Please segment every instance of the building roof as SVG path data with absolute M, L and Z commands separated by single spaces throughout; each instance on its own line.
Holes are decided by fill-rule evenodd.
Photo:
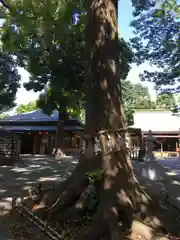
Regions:
M 136 112 L 134 114 L 134 125 L 131 127 L 137 128 L 141 128 L 142 132 L 147 132 L 150 130 L 152 130 L 152 132 L 179 132 L 180 124 L 180 117 L 179 117 L 175 115 L 170 111 L 166 110 L 136 110 Z
M 38 132 L 43 131 L 56 131 L 56 126 L 46 126 L 36 125 L 38 126 L 24 125 L 26 126 L 21 125 L 17 126 L 19 125 L 13 126 L 15 125 L 11 126 L 13 125 L 9 126 L 0 126 L 0 131 L 15 132 L 23 132 L 40 131 Z M 65 125 L 64 130 L 71 131 L 73 130 L 78 131 L 82 131 L 84 128 L 81 126 L 66 126 Z
M 0 124 L 6 122 L 39 122 L 57 122 L 59 114 L 57 110 L 53 111 L 54 112 L 50 115 L 47 115 L 43 113 L 40 109 L 37 109 L 37 110 L 21 114 L 13 115 L 15 116 L 10 116 L 6 118 L 0 120 Z M 82 124 L 80 120 L 77 118 L 75 118 L 69 117 L 69 120 L 76 121 L 78 122 L 76 123 Z

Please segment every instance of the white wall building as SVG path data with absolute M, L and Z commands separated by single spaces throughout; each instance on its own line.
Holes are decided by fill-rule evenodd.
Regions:
M 152 134 L 155 138 L 156 139 L 155 144 L 155 150 L 158 151 L 163 151 L 178 152 L 179 145 L 180 141 L 180 117 L 179 117 L 170 111 L 166 110 L 147 110 L 143 109 L 141 110 L 137 110 L 134 114 L 134 123 L 133 128 L 141 128 L 143 134 L 144 140 L 147 136 L 150 129 L 152 132 Z

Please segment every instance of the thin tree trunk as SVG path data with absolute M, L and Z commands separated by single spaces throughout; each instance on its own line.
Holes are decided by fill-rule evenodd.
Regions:
M 65 120 L 64 117 L 66 113 L 66 111 L 59 110 L 58 120 L 56 132 L 55 148 L 55 152 L 54 150 L 53 154 L 56 158 L 60 158 L 66 156 L 64 152 L 64 124 Z

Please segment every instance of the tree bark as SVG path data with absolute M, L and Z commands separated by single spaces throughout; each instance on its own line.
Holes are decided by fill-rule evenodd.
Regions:
M 123 107 L 121 97 L 120 79 L 119 58 L 120 54 L 117 15 L 117 0 L 91 0 L 88 11 L 87 24 L 85 34 L 89 60 L 88 64 L 91 75 L 91 81 L 88 82 L 88 86 L 87 121 L 85 131 L 92 135 L 95 135 L 103 130 L 111 129 L 108 133 L 111 137 L 116 142 L 114 133 L 119 129 L 125 128 L 125 121 Z M 108 139 L 106 134 L 100 134 L 99 137 L 102 149 L 101 160 L 101 166 L 105 174 L 102 192 L 100 196 L 100 206 L 93 220 L 92 225 L 88 231 L 80 239 L 99 239 L 104 231 L 95 231 L 95 227 L 100 223 L 108 228 L 110 235 L 110 239 L 120 239 L 122 236 L 122 228 L 130 230 L 132 225 L 133 215 L 140 207 L 142 200 L 142 194 L 144 202 L 148 204 L 149 198 L 142 192 L 133 172 L 129 151 L 124 143 L 119 152 L 109 153 L 108 146 Z M 123 133 L 121 135 L 125 143 L 127 134 Z M 119 223 L 121 219 L 121 224 Z
M 51 208 L 53 212 L 61 211 L 73 205 L 77 202 L 81 195 L 87 187 L 89 183 L 88 177 L 88 173 L 98 170 L 100 167 L 100 159 L 98 156 L 94 156 L 96 157 L 90 159 L 86 159 L 82 158 L 79 163 L 78 165 L 71 175 L 65 182 L 62 187 L 60 196 L 56 202 Z
M 89 59 L 88 64 L 89 68 L 87 103 L 85 132 L 93 137 L 98 135 L 102 150 L 100 155 L 91 159 L 81 160 L 76 169 L 68 180 L 63 185 L 60 192 L 60 196 L 57 202 L 52 207 L 52 211 L 58 211 L 63 210 L 75 204 L 89 183 L 87 177 L 87 173 L 101 168 L 104 173 L 104 179 L 100 193 L 100 204 L 95 214 L 91 225 L 84 234 L 78 237 L 78 239 L 94 240 L 99 239 L 106 234 L 111 240 L 121 239 L 126 239 L 123 233 L 130 231 L 133 221 L 133 216 L 136 211 L 141 210 L 142 202 L 144 207 L 149 204 L 151 199 L 142 191 L 137 181 L 133 172 L 129 151 L 125 144 L 128 133 L 122 132 L 121 136 L 124 141 L 119 151 L 109 151 L 106 130 L 109 129 L 108 133 L 114 145 L 117 143 L 116 133 L 118 129 L 125 129 L 125 121 L 123 107 L 121 97 L 120 79 L 119 58 L 119 43 L 117 17 L 117 0 L 88 0 L 89 5 L 88 9 L 87 24 L 85 33 L 88 55 Z M 104 134 L 99 133 L 105 130 Z
M 59 189 L 52 192 L 45 193 L 37 204 L 33 206 L 33 210 L 38 210 L 43 208 L 44 209 L 49 210 L 53 213 L 65 210 L 73 205 L 75 205 L 77 201 L 80 197 L 83 192 L 87 187 L 89 183 L 88 177 L 88 173 L 100 169 L 101 165 L 100 157 L 98 156 L 89 159 L 82 156 L 74 171 L 72 173 L 65 181 L 61 183 Z
M 54 158 L 58 158 L 66 156 L 64 152 L 64 123 L 66 119 L 66 110 L 60 109 L 59 112 L 57 127 L 56 131 L 55 148 L 53 152 L 53 155 L 56 157 Z

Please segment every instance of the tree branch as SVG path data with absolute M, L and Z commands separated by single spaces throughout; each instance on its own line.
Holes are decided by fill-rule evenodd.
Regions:
M 0 2 L 4 8 L 5 7 L 6 9 L 10 9 L 9 8 L 8 4 L 3 1 L 5 0 L 0 0 Z

